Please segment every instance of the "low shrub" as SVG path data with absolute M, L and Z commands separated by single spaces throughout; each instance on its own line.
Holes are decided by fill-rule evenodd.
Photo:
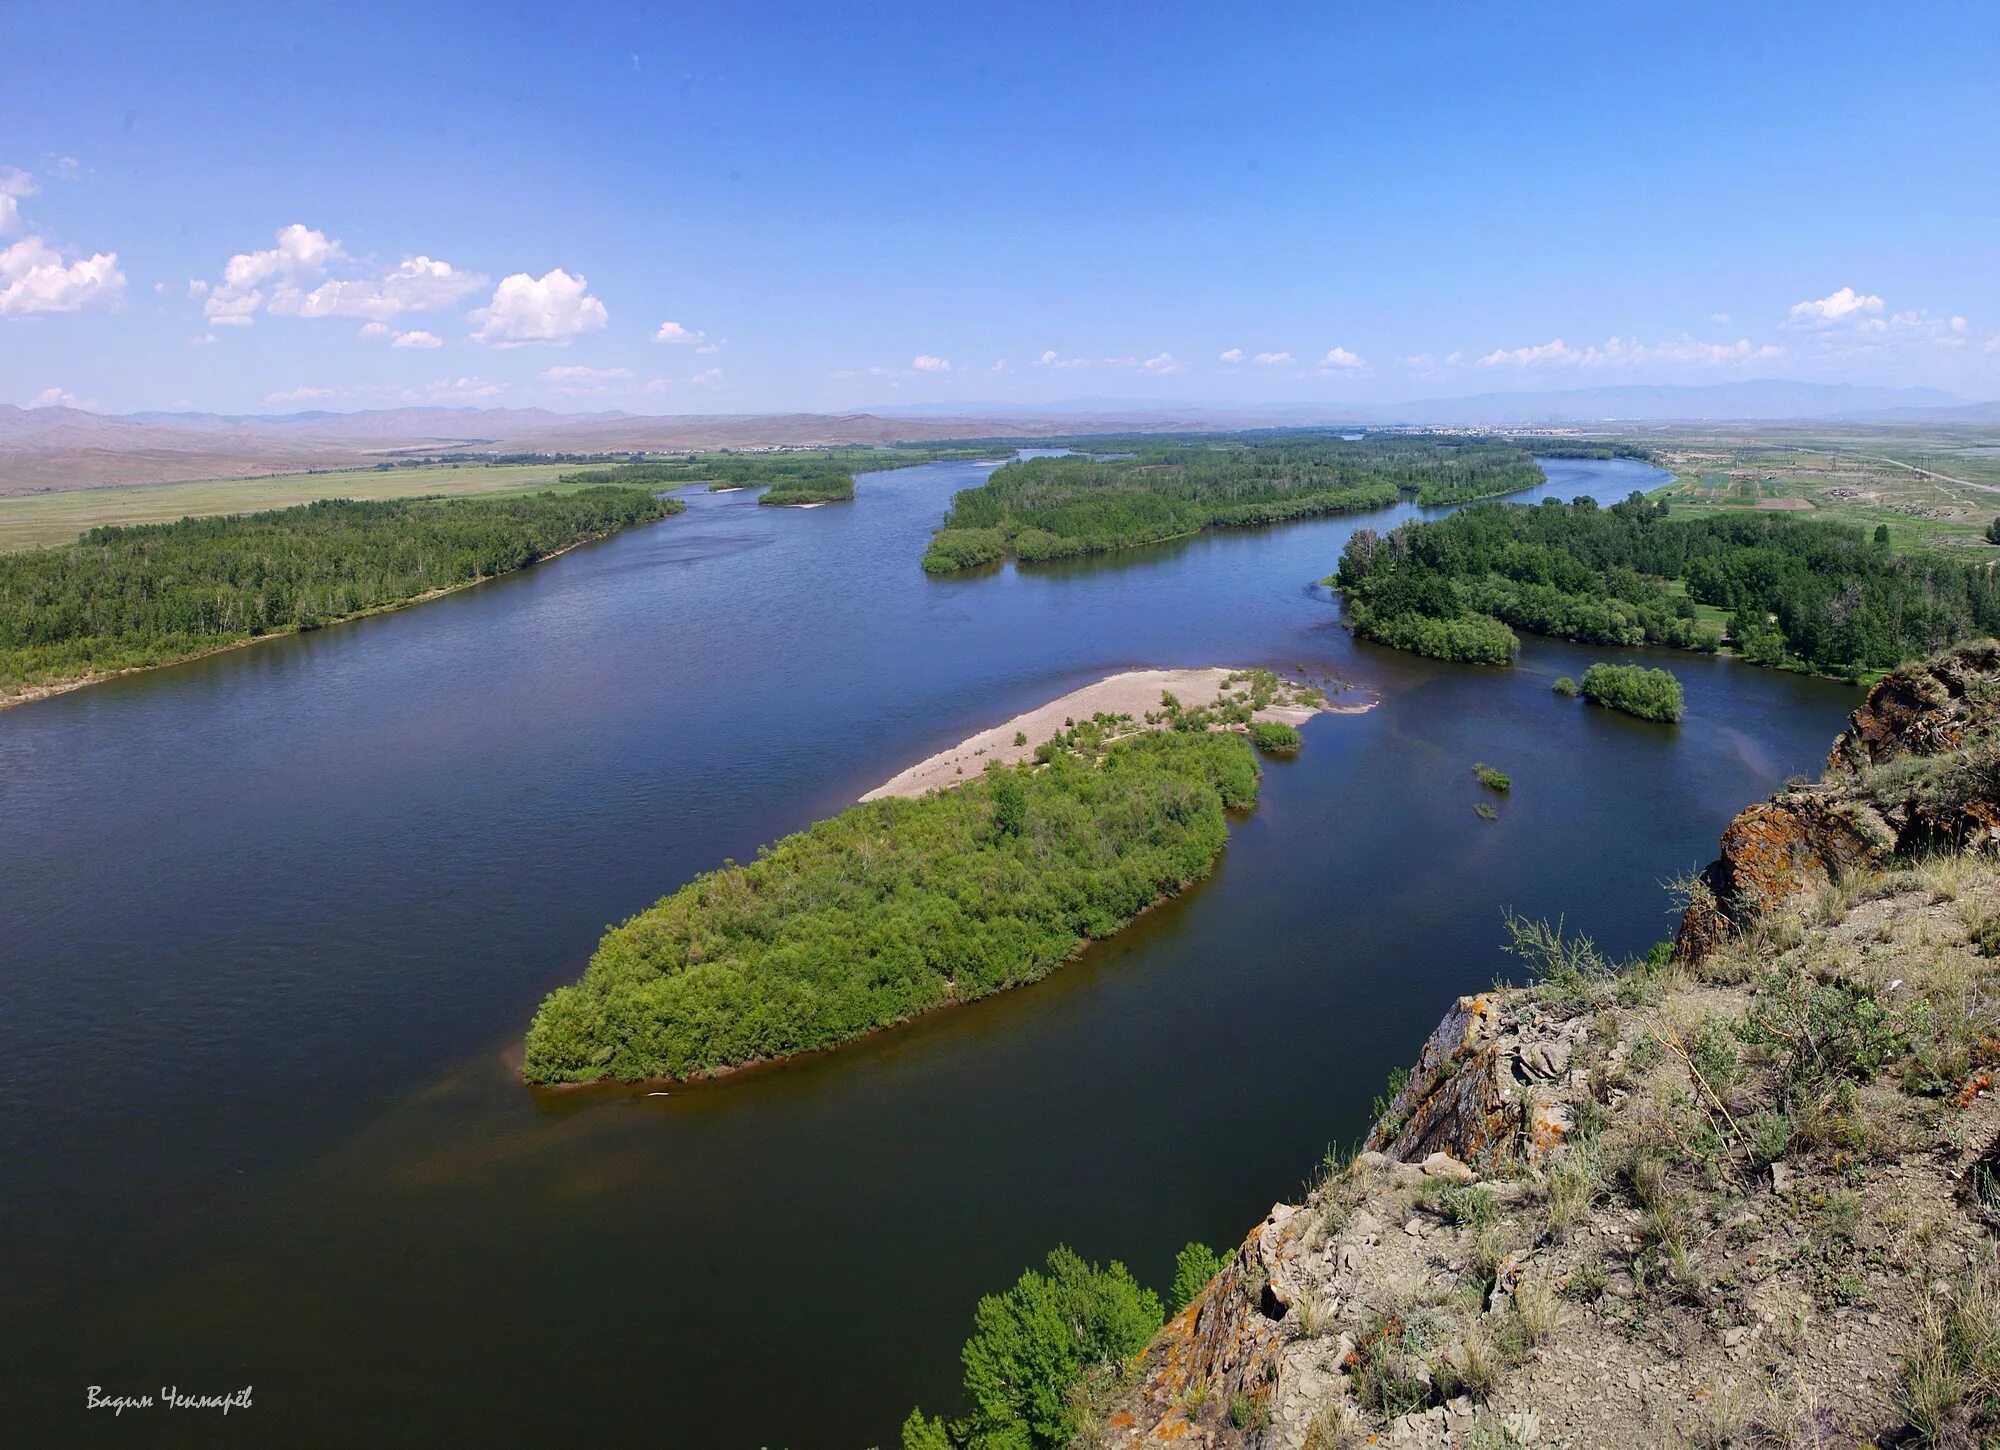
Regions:
M 1643 719 L 1671 723 L 1680 721 L 1684 711 L 1684 698 L 1681 684 L 1669 671 L 1628 665 L 1595 664 L 1585 671 L 1580 692 L 1594 702 Z

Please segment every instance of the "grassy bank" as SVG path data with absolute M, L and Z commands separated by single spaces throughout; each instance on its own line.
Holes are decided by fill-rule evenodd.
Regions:
M 995 766 L 958 789 L 863 804 L 764 849 L 755 862 L 704 875 L 605 935 L 581 980 L 548 996 L 528 1032 L 525 1077 L 539 1083 L 677 1078 L 836 1045 L 929 1010 L 1042 978 L 1085 945 L 1207 873 L 1227 839 L 1225 811 L 1254 804 L 1259 774 L 1253 749 L 1242 736 L 1190 730 L 1132 736 L 1097 749 L 1094 730 L 1048 750 L 1044 768 Z
M 521 568 L 582 541 L 681 511 L 684 505 L 640 489 L 597 486 L 508 498 L 365 501 L 329 500 L 288 509 L 143 526 L 94 528 L 70 545 L 0 556 L 0 701 L 115 672 L 167 664 L 272 634 L 309 630 Z

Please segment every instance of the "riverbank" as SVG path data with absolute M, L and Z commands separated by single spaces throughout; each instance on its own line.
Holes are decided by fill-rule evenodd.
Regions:
M 1171 723 L 1163 713 L 1163 696 L 1171 694 L 1187 709 L 1219 705 L 1233 686 L 1248 692 L 1249 672 L 1214 667 L 1134 670 L 1112 674 L 976 734 L 913 765 L 859 798 L 864 802 L 893 797 L 919 798 L 929 790 L 956 786 L 994 762 L 1011 765 L 1035 758 L 1036 749 L 1076 723 L 1101 715 L 1130 716 L 1133 730 L 1164 729 Z M 1299 726 L 1321 713 L 1356 714 L 1372 708 L 1375 702 L 1341 705 L 1328 704 L 1309 687 L 1279 681 L 1269 703 L 1250 712 L 1250 719 Z
M 10 686 L 0 684 L 0 711 L 51 698 L 127 676 L 154 671 L 280 639 L 292 638 L 307 631 L 295 627 L 242 637 L 159 660 L 110 670 L 91 671 L 67 678 Z M 545 553 L 519 567 L 481 575 L 407 597 L 360 609 L 313 626 L 317 630 L 406 609 L 547 563 L 583 545 L 608 538 L 633 525 L 622 525 L 582 536 Z M 661 499 L 662 505 L 672 506 L 661 517 L 672 517 L 685 509 L 679 500 Z M 652 519 L 637 522 L 658 522 Z

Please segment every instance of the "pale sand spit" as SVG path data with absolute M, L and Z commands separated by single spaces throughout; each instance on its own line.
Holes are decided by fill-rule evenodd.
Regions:
M 1009 764 L 1033 758 L 1035 747 L 1065 731 L 1067 720 L 1085 721 L 1097 714 L 1130 715 L 1141 729 L 1146 713 L 1160 711 L 1163 692 L 1172 692 L 1187 709 L 1207 705 L 1220 698 L 1226 678 L 1244 671 L 1215 667 L 1198 669 L 1151 669 L 1120 672 L 1071 692 L 982 732 L 913 766 L 861 797 L 864 802 L 889 797 L 917 797 L 934 788 L 955 786 L 976 775 L 994 760 Z M 1321 713 L 1360 713 L 1372 707 L 1372 702 L 1347 705 L 1274 704 L 1253 718 L 1299 725 Z

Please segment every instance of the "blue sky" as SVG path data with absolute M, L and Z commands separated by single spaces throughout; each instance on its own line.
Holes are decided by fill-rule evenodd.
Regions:
M 1964 5 L 911 4 L 560 6 L 53 6 L 1 0 L 0 402 L 259 412 L 431 402 L 701 412 L 1101 398 L 1228 402 L 1381 401 L 1497 390 L 1773 377 L 1939 387 L 1972 399 L 2000 394 L 2000 6 Z

